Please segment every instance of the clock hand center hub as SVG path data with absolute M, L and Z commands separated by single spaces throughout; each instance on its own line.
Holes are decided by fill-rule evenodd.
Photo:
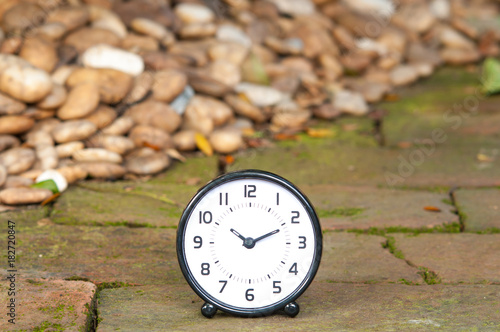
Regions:
M 249 237 L 245 238 L 243 242 L 243 246 L 248 249 L 252 249 L 255 245 L 255 240 L 253 238 Z

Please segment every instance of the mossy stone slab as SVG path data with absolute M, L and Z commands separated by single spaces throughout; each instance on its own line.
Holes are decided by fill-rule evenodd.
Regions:
M 500 313 L 498 309 L 500 302 L 500 287 L 495 285 L 456 285 L 413 286 L 394 284 L 379 284 L 375 285 L 313 282 L 306 292 L 298 299 L 301 311 L 294 319 L 280 314 L 262 318 L 244 319 L 219 312 L 211 319 L 204 318 L 199 311 L 203 302 L 186 286 L 174 288 L 168 285 L 158 286 L 130 287 L 104 290 L 100 294 L 99 324 L 97 328 L 97 332 L 120 331 L 298 331 L 431 331 L 466 329 L 492 331 L 500 328 Z
M 287 146 L 278 145 L 257 151 L 245 151 L 238 154 L 235 163 L 228 167 L 229 171 L 248 169 L 261 169 L 278 174 L 299 185 L 335 184 L 344 185 L 364 185 L 394 188 L 415 188 L 445 191 L 456 186 L 466 186 L 475 187 L 500 185 L 500 159 L 496 160 L 486 166 L 476 158 L 482 150 L 491 151 L 497 147 L 500 141 L 496 138 L 477 139 L 464 139 L 463 144 L 455 144 L 450 141 L 428 149 L 424 145 L 414 146 L 407 149 L 395 147 L 380 147 L 360 145 L 351 145 L 345 142 L 340 142 L 333 138 L 323 138 L 313 144 L 306 141 L 289 142 Z
M 500 232 L 500 190 L 492 188 L 493 189 L 461 189 L 454 192 L 456 202 L 464 223 L 466 232 Z
M 101 283 L 120 282 L 134 284 L 168 284 L 181 282 L 182 276 L 177 261 L 175 246 L 175 237 L 176 231 L 172 229 L 152 228 L 108 227 L 74 226 L 51 224 L 40 226 L 35 223 L 31 226 L 18 229 L 17 263 L 24 276 L 28 274 L 34 277 L 48 277 L 64 279 L 77 279 L 89 280 L 97 284 Z
M 388 228 L 397 229 L 428 229 L 438 227 L 444 224 L 450 225 L 454 223 L 458 225 L 459 220 L 457 215 L 453 213 L 454 207 L 445 202 L 450 199 L 448 194 L 423 191 L 407 190 L 401 190 L 363 186 L 314 185 L 316 186 L 301 186 L 302 190 L 309 198 L 315 207 L 323 229 L 331 230 L 348 229 L 367 229 L 372 227 L 382 229 Z M 429 207 L 436 208 L 439 212 L 429 211 Z
M 422 187 L 426 186 L 492 186 L 500 184 L 499 161 L 496 157 L 498 153 L 500 118 L 498 111 L 500 96 L 485 97 L 479 93 L 479 71 L 470 72 L 463 69 L 444 68 L 428 79 L 416 85 L 399 89 L 400 99 L 395 102 L 385 102 L 378 106 L 389 111 L 383 121 L 383 130 L 387 147 L 399 151 L 396 162 L 387 165 L 387 172 L 391 174 L 396 186 Z M 488 163 L 481 159 L 481 154 L 492 158 Z
M 395 242 L 395 247 L 401 251 L 407 261 L 416 266 L 425 268 L 437 274 L 436 281 L 446 283 L 500 283 L 500 234 L 485 234 L 481 235 L 461 233 L 462 234 L 422 234 L 418 236 L 409 236 L 401 234 L 394 234 Z
M 56 223 L 70 225 L 125 225 L 153 227 L 176 227 L 182 212 L 182 206 L 149 196 L 124 192 L 117 192 L 113 190 L 91 190 L 79 187 L 72 187 L 63 194 L 54 205 L 54 209 L 51 215 L 51 219 Z
M 360 235 L 349 233 L 326 232 L 323 237 L 323 254 L 320 266 L 315 280 L 331 282 L 379 283 L 386 282 L 398 282 L 423 283 L 423 279 L 418 274 L 418 270 L 410 266 L 403 260 L 397 258 L 381 246 L 386 242 L 385 238 L 380 236 Z
M 27 278 L 20 272 L 15 282 L 15 297 L 7 296 L 10 283 L 4 276 L 0 282 L 1 292 L 0 297 L 1 303 L 7 305 L 11 298 L 15 298 L 15 324 L 11 324 L 8 320 L 13 318 L 6 316 L 7 310 L 4 306 L 4 314 L 0 323 L 0 330 L 5 331 L 85 331 L 89 329 L 92 323 L 91 312 L 97 286 L 89 282 L 79 281 L 68 281 L 57 279 Z

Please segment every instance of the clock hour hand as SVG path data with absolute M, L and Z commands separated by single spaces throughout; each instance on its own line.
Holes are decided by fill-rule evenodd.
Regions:
M 232 228 L 229 230 L 239 238 L 244 241 L 245 241 L 245 237 L 243 236 L 235 230 Z
M 250 249 L 254 247 L 255 243 L 254 239 L 250 237 L 247 237 L 247 238 L 243 236 L 235 230 L 231 228 L 230 231 L 243 241 L 243 244 L 242 244 L 245 248 Z
M 279 229 L 277 229 L 275 230 L 270 232 L 255 239 L 254 240 L 253 242 L 255 243 L 263 239 L 275 234 L 279 232 Z

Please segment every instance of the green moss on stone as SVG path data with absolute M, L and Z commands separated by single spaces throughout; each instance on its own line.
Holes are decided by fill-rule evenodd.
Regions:
M 407 285 L 420 285 L 419 283 L 412 281 L 407 280 L 403 278 L 402 278 L 398 280 L 398 284 L 399 283 Z
M 383 228 L 371 227 L 367 229 L 352 229 L 346 231 L 352 233 L 368 235 L 372 235 L 385 236 L 386 234 L 397 233 L 402 233 L 414 236 L 421 234 L 438 233 L 460 233 L 460 224 L 456 222 L 451 223 L 446 223 L 430 228 L 426 227 L 416 228 L 412 228 L 400 226 L 394 226 Z
M 389 252 L 393 254 L 396 258 L 403 259 L 404 259 L 404 255 L 400 250 L 396 248 L 395 241 L 394 237 L 390 236 L 387 236 L 386 238 L 386 242 L 382 243 L 382 247 L 389 250 Z
M 132 284 L 123 282 L 115 281 L 113 282 L 104 282 L 97 284 L 97 286 L 98 292 L 104 289 L 109 289 L 126 287 L 133 286 Z
M 64 331 L 64 329 L 61 324 L 53 323 L 52 323 L 48 321 L 43 321 L 41 324 L 33 329 L 33 332 L 55 331 Z
M 26 281 L 31 284 L 36 286 L 40 286 L 44 284 L 44 283 L 40 281 L 36 281 L 31 279 L 27 279 Z
M 418 267 L 419 271 L 418 273 L 428 285 L 439 284 L 441 283 L 441 279 L 436 272 L 432 271 L 425 267 Z
M 449 205 L 454 206 L 453 202 L 449 199 L 445 199 L 447 198 L 440 200 L 445 204 Z
M 64 279 L 67 281 L 89 281 L 89 279 L 85 277 L 76 276 L 72 276 Z
M 355 216 L 360 214 L 365 210 L 364 208 L 350 207 L 341 207 L 330 210 L 317 209 L 317 214 L 319 218 L 324 218 L 338 216 L 348 216 L 346 217 Z
M 475 233 L 480 234 L 500 234 L 500 228 L 492 227 L 493 228 L 488 228 L 484 230 L 478 231 Z

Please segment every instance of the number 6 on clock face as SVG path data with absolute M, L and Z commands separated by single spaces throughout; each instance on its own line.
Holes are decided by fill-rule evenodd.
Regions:
M 180 266 L 185 278 L 196 293 L 215 309 L 209 315 L 202 311 L 206 317 L 212 317 L 216 308 L 239 316 L 257 316 L 268 315 L 280 309 L 288 310 L 290 302 L 295 305 L 289 314 L 294 317 L 298 312 L 298 307 L 294 302 L 312 282 L 318 268 L 321 256 L 322 242 L 320 224 L 312 206 L 305 196 L 289 182 L 274 174 L 256 170 L 246 170 L 227 174 L 214 180 L 201 189 L 190 202 L 182 215 L 177 234 L 177 253 Z

